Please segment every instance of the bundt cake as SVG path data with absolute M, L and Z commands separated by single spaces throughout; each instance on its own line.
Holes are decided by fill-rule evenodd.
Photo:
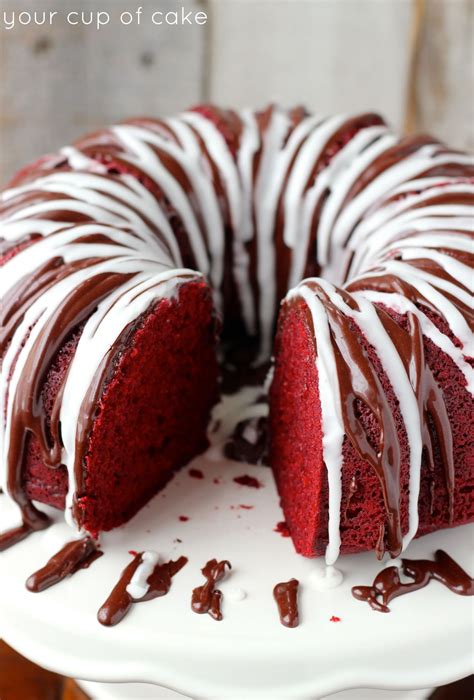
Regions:
M 471 520 L 474 461 L 472 426 L 473 373 L 471 283 L 474 198 L 474 160 L 426 136 L 400 138 L 375 114 L 321 118 L 300 108 L 232 111 L 203 106 L 165 120 L 136 119 L 93 134 L 21 170 L 1 196 L 2 379 L 1 487 L 20 508 L 24 524 L 0 536 L 0 549 L 49 524 L 36 501 L 65 509 L 67 521 L 95 535 L 127 521 L 166 481 L 175 469 L 206 448 L 208 415 L 218 396 L 217 340 L 253 348 L 253 367 L 269 362 L 276 333 L 269 403 L 270 458 L 289 529 L 297 551 L 308 556 L 324 554 L 331 564 L 340 553 L 371 549 L 397 556 L 414 536 Z

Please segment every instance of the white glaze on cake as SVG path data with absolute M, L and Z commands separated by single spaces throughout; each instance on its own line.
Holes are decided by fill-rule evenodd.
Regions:
M 286 299 L 302 298 L 310 310 L 317 333 L 317 359 L 323 427 L 323 451 L 329 479 L 329 541 L 326 554 L 328 565 L 337 559 L 340 543 L 341 470 L 344 429 L 325 299 L 314 292 L 314 282 L 335 305 L 356 322 L 379 355 L 399 403 L 409 441 L 410 481 L 409 531 L 403 541 L 405 547 L 416 533 L 421 451 L 420 424 L 414 391 L 397 349 L 377 318 L 377 303 L 416 317 L 424 335 L 449 355 L 463 373 L 472 393 L 474 378 L 465 356 L 472 355 L 472 332 L 457 302 L 470 306 L 471 269 L 453 256 L 454 252 L 472 252 L 472 204 L 458 203 L 455 198 L 473 199 L 474 184 L 462 175 L 437 175 L 436 168 L 469 166 L 474 160 L 434 142 L 419 142 L 377 171 L 377 164 L 402 142 L 380 119 L 360 123 L 326 163 L 326 150 L 332 139 L 358 121 L 345 116 L 327 118 L 301 114 L 296 120 L 292 112 L 274 106 L 263 115 L 247 110 L 232 114 L 239 126 L 231 148 L 223 132 L 205 113 L 189 112 L 162 121 L 142 120 L 120 125 L 62 150 L 56 161 L 40 164 L 28 180 L 3 193 L 1 200 L 1 238 L 13 247 L 34 235 L 41 239 L 15 255 L 2 267 L 0 294 L 9 294 L 20 280 L 60 256 L 67 265 L 94 257 L 94 263 L 57 283 L 35 301 L 16 328 L 4 359 L 0 396 L 7 417 L 2 426 L 2 452 L 0 484 L 6 490 L 6 473 L 15 390 L 35 339 L 69 290 L 102 272 L 132 275 L 105 298 L 87 321 L 67 376 L 61 410 L 62 458 L 70 476 L 66 515 L 72 524 L 71 509 L 76 486 L 74 473 L 77 418 L 86 390 L 106 352 L 128 324 L 139 317 L 154 301 L 174 295 L 181 284 L 204 274 L 210 280 L 218 309 L 224 311 L 226 275 L 233 276 L 245 326 L 249 334 L 260 333 L 260 359 L 269 358 L 280 290 L 294 287 L 302 280 L 308 261 L 315 261 L 322 277 L 294 288 Z M 400 294 L 371 289 L 371 283 L 388 274 L 407 283 L 442 315 L 461 347 L 439 329 L 419 306 Z M 239 419 L 265 417 L 267 405 L 247 402 Z M 335 285 L 359 284 L 353 298 L 359 310 L 348 307 Z M 190 264 L 183 264 L 183 246 L 178 243 L 171 217 L 178 218 L 189 249 Z M 129 173 L 107 169 L 116 161 L 130 167 L 143 181 Z M 231 270 L 226 269 L 226 234 L 231 231 Z M 419 259 L 427 260 L 443 276 L 420 269 Z M 373 178 L 359 186 L 366 173 L 375 167 Z M 287 270 L 278 248 L 287 250 Z M 451 196 L 454 202 L 436 202 L 436 198 Z

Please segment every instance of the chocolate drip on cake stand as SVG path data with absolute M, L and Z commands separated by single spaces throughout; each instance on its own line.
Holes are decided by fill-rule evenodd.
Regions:
M 172 577 L 185 566 L 188 560 L 184 555 L 177 560 L 155 565 L 152 572 L 147 579 L 147 591 L 141 598 L 134 598 L 127 589 L 135 573 L 143 562 L 144 551 L 135 554 L 133 559 L 123 571 L 118 582 L 105 602 L 100 608 L 97 616 L 100 623 L 105 626 L 112 626 L 118 624 L 126 615 L 134 603 L 142 602 L 166 595 L 170 589 Z
M 299 581 L 293 578 L 286 582 L 281 582 L 275 585 L 273 591 L 273 595 L 277 604 L 281 623 L 283 626 L 293 628 L 299 625 L 298 595 Z
M 217 621 L 221 621 L 223 618 L 221 606 L 223 596 L 221 591 L 215 588 L 215 585 L 225 577 L 227 570 L 232 568 L 230 562 L 226 560 L 218 561 L 214 559 L 208 561 L 204 568 L 202 569 L 202 573 L 206 579 L 206 583 L 203 585 L 194 589 L 192 595 L 191 607 L 194 612 L 201 614 L 208 613 L 211 617 Z
M 26 587 L 32 592 L 40 592 L 52 586 L 80 570 L 88 567 L 97 559 L 103 555 L 103 552 L 99 550 L 95 541 L 89 537 L 85 537 L 68 543 L 56 554 L 50 559 L 44 567 L 37 571 L 28 578 L 26 582 Z
M 401 573 L 413 580 L 403 583 L 400 578 L 400 570 L 394 566 L 389 567 L 379 572 L 371 586 L 357 586 L 352 588 L 352 593 L 355 598 L 368 603 L 373 610 L 386 613 L 391 611 L 387 604 L 395 598 L 425 587 L 432 580 L 438 581 L 458 595 L 469 596 L 474 596 L 474 581 L 444 550 L 436 550 L 434 561 L 422 559 L 418 560 L 402 559 Z

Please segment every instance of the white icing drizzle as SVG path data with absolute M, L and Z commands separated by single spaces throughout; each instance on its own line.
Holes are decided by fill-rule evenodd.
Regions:
M 342 233 L 339 232 L 344 221 L 344 216 L 349 208 L 343 210 L 342 215 L 337 219 L 345 197 L 356 180 L 372 162 L 385 151 L 396 143 L 396 135 L 382 132 L 377 139 L 373 140 L 367 147 L 364 140 L 362 144 L 362 152 L 358 158 L 351 159 L 345 170 L 331 182 L 331 193 L 322 213 L 318 233 L 318 251 L 321 250 L 319 260 L 322 265 L 330 264 L 328 250 L 332 247 L 333 253 L 336 246 L 341 248 L 343 237 L 350 224 L 345 227 Z M 319 232 L 321 232 L 321 248 L 319 248 Z M 336 220 L 338 225 L 338 236 L 336 240 Z M 362 139 L 365 134 L 361 134 L 358 140 Z M 370 203 L 374 199 L 369 199 Z
M 180 216 L 183 222 L 196 258 L 198 268 L 206 275 L 209 270 L 209 260 L 204 244 L 202 235 L 196 215 L 192 208 L 188 197 L 176 178 L 172 176 L 169 170 L 163 165 L 156 152 L 151 146 L 149 142 L 155 136 L 148 130 L 132 126 L 119 126 L 112 129 L 114 133 L 127 150 L 128 156 L 126 160 L 135 165 L 155 180 Z
M 141 556 L 141 562 L 135 571 L 129 583 L 126 588 L 126 590 L 133 600 L 140 600 L 148 593 L 149 589 L 148 579 L 151 575 L 159 562 L 159 554 L 152 551 L 145 551 Z
M 395 186 L 418 175 L 428 169 L 452 163 L 464 164 L 468 165 L 473 163 L 473 158 L 465 155 L 438 153 L 441 148 L 438 144 L 434 144 L 421 147 L 408 157 L 387 168 L 347 204 L 336 221 L 331 235 L 331 241 L 333 248 L 344 247 L 349 238 L 356 224 L 373 203 L 393 190 Z
M 149 308 L 151 304 L 159 299 L 172 297 L 179 285 L 181 276 L 189 274 L 184 270 L 169 270 L 155 276 L 150 280 L 146 274 L 137 274 L 130 282 L 123 285 L 98 305 L 97 309 L 89 318 L 81 335 L 66 381 L 62 400 L 60 417 L 62 429 L 63 453 L 63 463 L 67 466 L 69 475 L 69 486 L 66 501 L 65 517 L 73 526 L 73 516 L 72 512 L 74 497 L 77 488 L 75 471 L 76 453 L 76 429 L 80 411 L 88 389 L 102 361 L 113 344 L 119 337 L 121 330 L 136 319 Z
M 414 268 L 408 264 L 389 260 L 375 270 L 364 276 L 365 279 L 380 277 L 385 274 L 392 274 L 396 277 L 409 283 L 423 295 L 444 317 L 453 333 L 462 343 L 467 348 L 472 347 L 472 332 L 463 315 L 442 291 L 446 291 L 469 306 L 472 302 L 471 296 L 457 285 L 447 282 L 435 276 Z
M 82 170 L 82 169 L 105 174 L 107 170 L 106 166 L 87 156 L 77 149 L 71 146 L 66 146 L 59 150 L 61 154 L 65 156 L 71 166 L 75 170 Z
M 376 136 L 361 158 L 350 159 L 334 179 L 330 179 L 331 171 L 358 142 L 369 138 L 370 128 L 358 134 L 336 156 L 320 178 L 321 183 L 329 182 L 329 192 L 320 217 L 317 240 L 319 261 L 326 279 L 344 282 L 344 242 L 353 253 L 348 280 L 365 280 L 390 274 L 409 283 L 441 312 L 455 336 L 460 339 L 466 352 L 472 356 L 472 332 L 463 316 L 445 292 L 468 306 L 473 303 L 468 291 L 472 285 L 472 270 L 449 255 L 449 250 L 472 252 L 473 206 L 436 203 L 436 196 L 474 195 L 474 186 L 462 178 L 415 178 L 419 173 L 439 165 L 454 163 L 472 164 L 474 159 L 463 155 L 446 153 L 436 144 L 425 146 L 383 171 L 344 207 L 343 202 L 358 177 L 378 156 L 396 143 L 395 137 L 373 127 Z M 410 452 L 409 525 L 403 544 L 404 550 L 417 531 L 421 456 L 420 420 L 415 396 L 395 345 L 384 330 L 373 305 L 377 301 L 403 313 L 412 312 L 420 321 L 422 332 L 451 357 L 466 378 L 468 390 L 473 394 L 473 372 L 460 350 L 430 320 L 419 308 L 401 295 L 367 291 L 354 293 L 361 312 L 354 312 L 327 282 L 317 278 L 317 283 L 346 315 L 354 319 L 375 349 L 399 402 L 408 436 Z M 287 295 L 288 301 L 299 295 L 306 303 L 313 317 L 319 362 L 320 353 L 330 354 L 331 341 L 326 339 L 327 319 L 322 318 L 323 305 L 314 303 L 315 294 L 308 286 L 302 284 Z M 329 465 L 323 437 L 323 452 L 329 478 L 329 522 L 336 519 L 340 506 L 340 476 L 335 475 L 342 464 L 342 452 L 332 457 Z M 415 265 L 420 259 L 434 262 L 452 278 L 452 282 L 426 272 Z M 323 420 L 323 435 L 326 435 L 324 404 L 330 407 L 334 399 L 326 393 L 327 378 L 323 375 L 319 380 Z M 337 550 L 340 540 L 330 527 L 328 550 Z M 380 205 L 370 210 L 376 200 L 382 200 Z M 334 410 L 337 424 L 340 420 L 339 412 Z M 395 253 L 399 260 L 389 259 Z
M 377 291 L 368 290 L 364 292 L 364 297 L 373 303 L 377 303 L 382 304 L 404 315 L 409 312 L 416 316 L 420 323 L 423 334 L 428 338 L 447 355 L 451 358 L 456 365 L 463 374 L 466 380 L 466 388 L 474 396 L 474 368 L 466 361 L 462 352 L 451 340 L 448 336 L 441 332 L 429 318 L 414 304 L 400 294 L 376 292 Z
M 291 125 L 287 114 L 278 109 L 272 112 L 269 124 L 263 136 L 260 164 L 256 180 L 254 202 L 257 250 L 257 277 L 259 285 L 260 299 L 260 311 L 259 316 L 261 337 L 261 358 L 269 355 L 271 346 L 271 328 L 273 324 L 273 312 L 276 302 L 276 265 L 274 245 L 274 236 L 275 218 L 285 170 L 288 164 L 288 155 L 282 147 Z
M 329 566 L 336 561 L 340 546 L 341 467 L 344 430 L 334 353 L 324 299 L 318 297 L 310 283 L 300 283 L 308 260 L 315 258 L 326 281 L 314 279 L 337 307 L 354 320 L 376 351 L 397 398 L 408 436 L 410 457 L 409 531 L 404 540 L 405 547 L 416 532 L 421 451 L 420 422 L 414 393 L 396 347 L 386 333 L 375 311 L 377 303 L 417 317 L 423 334 L 448 355 L 464 375 L 469 392 L 474 393 L 474 373 L 465 357 L 473 354 L 473 335 L 457 304 L 471 305 L 472 270 L 453 253 L 472 253 L 473 207 L 463 201 L 474 196 L 474 182 L 463 176 L 429 175 L 436 167 L 473 165 L 473 159 L 434 143 L 420 145 L 383 168 L 369 182 L 354 191 L 364 173 L 402 142 L 385 124 L 361 126 L 310 182 L 310 177 L 327 144 L 350 119 L 346 116 L 329 117 L 303 116 L 293 124 L 290 111 L 273 107 L 264 118 L 248 109 L 234 114 L 240 129 L 233 153 L 218 125 L 202 113 L 188 112 L 159 122 L 143 120 L 117 126 L 79 145 L 62 148 L 58 158 L 37 165 L 32 179 L 2 193 L 0 201 L 0 238 L 12 246 L 34 236 L 41 237 L 5 263 L 0 276 L 0 295 L 8 294 L 18 282 L 58 257 L 69 263 L 95 258 L 93 263 L 56 283 L 31 304 L 15 331 L 3 359 L 0 398 L 6 414 L 1 426 L 0 484 L 6 491 L 6 468 L 15 392 L 35 339 L 69 291 L 102 271 L 132 275 L 103 300 L 86 322 L 65 382 L 61 408 L 63 459 L 69 474 L 66 516 L 71 523 L 75 484 L 74 468 L 77 418 L 91 381 L 106 353 L 125 327 L 158 299 L 173 296 L 182 282 L 197 277 L 197 272 L 210 278 L 217 307 L 222 310 L 224 291 L 232 274 L 247 332 L 260 335 L 260 360 L 269 358 L 275 319 L 278 311 L 277 282 L 283 262 L 277 255 L 276 242 L 288 248 L 287 299 L 302 298 L 311 312 L 316 332 L 318 377 L 323 425 L 323 454 L 329 481 L 329 540 L 325 559 Z M 462 345 L 459 349 L 420 308 L 400 294 L 363 289 L 353 294 L 360 311 L 350 308 L 332 284 L 369 283 L 389 274 L 407 283 L 437 309 Z M 258 419 L 268 414 L 268 404 L 255 401 L 263 390 L 253 389 L 242 395 L 230 412 L 225 400 L 213 418 L 221 424 L 211 441 L 223 440 L 229 421 Z M 119 159 L 142 172 L 163 196 L 156 196 L 133 175 L 109 171 L 92 153 L 111 142 Z M 181 224 L 184 243 L 179 243 L 169 209 Z M 226 252 L 230 233 L 231 271 L 227 271 Z M 420 261 L 441 272 L 442 277 L 427 270 Z M 308 248 L 311 239 L 316 241 L 315 251 Z
M 262 387 L 256 386 L 247 386 L 240 389 L 236 394 L 230 395 L 222 395 L 220 400 L 213 408 L 208 429 L 208 439 L 213 446 L 220 446 L 231 436 L 234 429 L 237 424 L 255 419 L 264 418 L 268 416 L 269 408 L 267 401 L 259 402 L 264 394 Z
M 340 396 L 338 377 L 333 345 L 331 341 L 329 323 L 323 303 L 306 284 L 302 284 L 288 294 L 287 299 L 291 299 L 299 296 L 306 302 L 312 316 L 314 328 L 318 328 L 316 364 L 318 371 L 319 390 L 322 416 L 322 433 L 323 459 L 327 469 L 329 488 L 329 504 L 328 543 L 325 556 L 327 565 L 332 565 L 338 559 L 340 548 L 341 473 L 343 460 L 342 447 L 345 433 Z

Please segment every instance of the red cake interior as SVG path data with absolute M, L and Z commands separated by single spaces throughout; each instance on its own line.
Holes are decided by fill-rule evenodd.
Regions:
M 298 552 L 307 556 L 324 554 L 328 539 L 328 487 L 326 466 L 323 462 L 321 412 L 316 364 L 316 348 L 304 303 L 300 302 L 286 307 L 280 318 L 275 348 L 275 374 L 270 394 L 271 414 L 271 459 L 287 524 Z M 426 359 L 445 395 L 447 408 L 453 431 L 455 474 L 454 514 L 453 525 L 467 522 L 473 518 L 471 498 L 474 478 L 473 452 L 474 444 L 471 397 L 466 390 L 464 376 L 451 360 L 430 341 L 425 339 Z M 341 553 L 347 553 L 372 549 L 376 546 L 379 529 L 385 518 L 382 491 L 378 477 L 369 464 L 361 459 L 349 440 L 345 437 L 343 449 L 341 520 Z M 418 536 L 450 525 L 446 485 L 439 450 L 435 450 L 435 468 L 432 473 L 425 457 L 422 464 L 419 510 L 420 522 Z M 407 439 L 393 391 L 372 348 L 364 344 L 382 383 L 395 417 L 401 450 L 401 521 L 403 534 L 408 528 L 409 467 Z M 374 416 L 365 405 L 358 406 L 360 419 L 373 444 L 379 440 L 379 429 Z M 392 316 L 403 326 L 404 319 L 391 312 Z
M 271 457 L 286 520 L 297 551 L 306 556 L 324 555 L 328 540 L 328 523 L 329 495 L 326 465 L 323 460 L 321 411 L 316 363 L 316 349 L 303 304 L 297 304 L 282 315 L 276 340 L 275 357 L 275 374 L 270 396 L 271 410 Z M 360 457 L 346 437 L 343 446 L 342 494 L 340 529 L 342 552 L 352 552 L 375 547 L 380 526 L 384 521 L 382 490 L 377 475 Z M 365 407 L 360 407 L 361 421 L 375 442 L 378 438 L 378 428 L 372 415 Z M 402 523 L 406 526 L 406 498 L 402 498 Z M 402 472 L 402 479 L 407 480 L 407 467 Z M 299 391 L 294 392 L 294 386 L 300 387 Z M 356 488 L 351 490 L 351 481 Z
M 323 527 L 320 506 L 327 498 L 327 481 L 322 456 L 322 429 L 315 347 L 303 312 L 300 308 L 286 317 L 285 322 L 280 324 L 275 347 L 275 373 L 270 395 L 271 409 L 271 460 L 286 520 L 297 551 L 308 556 L 312 555 L 317 532 Z M 295 386 L 299 387 L 298 391 L 294 391 Z
M 216 326 L 211 296 L 208 288 L 203 282 L 192 282 L 181 286 L 177 299 L 162 300 L 141 319 L 118 362 L 98 405 L 84 466 L 84 482 L 78 485 L 78 501 L 83 527 L 92 532 L 110 529 L 126 522 L 165 482 L 175 470 L 207 447 L 206 428 L 210 409 L 217 396 L 217 365 L 215 356 Z M 29 497 L 63 508 L 67 488 L 67 474 L 64 469 L 52 470 L 42 465 L 37 444 L 33 438 L 29 445 L 26 476 Z M 62 349 L 51 368 L 43 392 L 45 407 L 50 410 L 61 379 L 70 362 L 79 336 L 78 331 Z

